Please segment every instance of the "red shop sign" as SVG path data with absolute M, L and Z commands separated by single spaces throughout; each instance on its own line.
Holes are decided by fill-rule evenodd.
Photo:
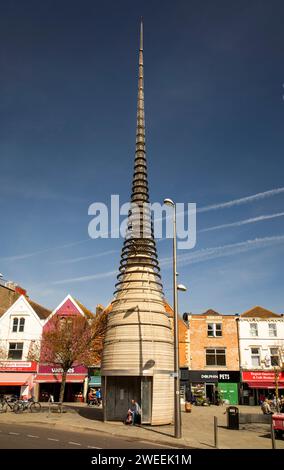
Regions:
M 275 373 L 272 371 L 245 371 L 247 372 L 242 372 L 242 381 L 245 382 L 252 382 L 250 383 L 256 382 L 260 382 L 262 381 L 274 383 L 275 381 Z M 279 372 L 279 376 L 278 380 L 282 382 L 283 380 L 284 382 L 284 372 Z
M 21 372 L 36 372 L 37 370 L 37 362 L 33 361 L 0 361 L 0 371 Z

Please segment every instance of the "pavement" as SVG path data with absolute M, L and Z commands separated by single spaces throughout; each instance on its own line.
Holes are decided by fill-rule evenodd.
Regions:
M 120 422 L 102 422 L 102 409 L 89 407 L 82 403 L 65 404 L 66 413 L 49 413 L 47 407 L 43 407 L 41 413 L 31 413 L 27 411 L 21 414 L 10 412 L 0 414 L 0 430 L 2 425 L 20 425 L 42 427 L 53 430 L 86 433 L 93 433 L 97 436 L 105 437 L 112 445 L 117 437 L 132 442 L 140 449 L 141 441 L 158 447 L 214 449 L 214 416 L 218 417 L 218 449 L 268 449 L 272 448 L 269 426 L 260 424 L 240 425 L 240 430 L 233 430 L 227 429 L 226 407 L 219 406 L 199 407 L 193 407 L 191 413 L 185 413 L 182 406 L 182 418 L 183 438 L 178 440 L 174 438 L 174 430 L 173 425 L 165 426 L 127 426 Z M 260 414 L 260 407 L 243 406 L 239 406 L 240 413 L 253 413 Z M 284 439 L 276 439 L 276 448 L 284 449 Z M 121 442 L 121 448 L 125 448 L 125 443 Z

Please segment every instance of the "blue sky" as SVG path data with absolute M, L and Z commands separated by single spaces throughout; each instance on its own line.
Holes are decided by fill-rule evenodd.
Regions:
M 91 240 L 88 236 L 88 206 L 95 201 L 110 202 L 110 194 L 118 194 L 125 203 L 130 194 L 135 143 L 137 79 L 137 55 L 140 15 L 144 18 L 145 96 L 147 150 L 151 201 L 160 201 L 169 196 L 178 202 L 196 202 L 199 209 L 197 216 L 197 244 L 193 252 L 179 251 L 179 280 L 188 286 L 188 292 L 180 295 L 180 311 L 203 312 L 210 307 L 224 314 L 241 312 L 257 304 L 283 313 L 284 197 L 283 187 L 284 75 L 283 47 L 284 39 L 284 6 L 282 1 L 170 1 L 166 0 L 146 1 L 28 1 L 13 1 L 0 3 L 0 200 L 1 222 L 0 273 L 25 287 L 34 300 L 53 309 L 69 292 L 92 309 L 98 303 L 106 304 L 112 299 L 122 240 L 103 239 Z M 171 301 L 171 266 L 163 261 L 171 255 L 171 241 L 158 242 L 158 247 L 166 296 Z M 261 193 L 263 195 L 219 208 L 220 204 Z M 203 229 L 221 225 L 230 226 L 208 231 Z M 199 210 L 212 205 L 218 207 Z M 244 220 L 250 223 L 236 224 Z

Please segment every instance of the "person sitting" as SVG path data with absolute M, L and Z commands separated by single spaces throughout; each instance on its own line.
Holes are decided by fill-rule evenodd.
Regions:
M 126 419 L 124 423 L 127 425 L 132 425 L 133 417 L 132 411 L 129 409 L 127 413 L 127 415 Z
M 266 397 L 261 406 L 261 411 L 262 409 L 263 414 L 273 414 L 273 411 L 271 409 L 270 403 L 268 399 Z
M 136 400 L 132 399 L 131 402 L 130 410 L 132 414 L 132 425 L 139 424 L 141 423 L 141 409 L 139 405 Z

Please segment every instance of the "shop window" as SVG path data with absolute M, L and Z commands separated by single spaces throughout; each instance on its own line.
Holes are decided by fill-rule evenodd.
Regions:
M 211 349 L 206 349 L 206 365 L 209 366 L 217 365 L 224 366 L 226 365 L 226 351 L 224 348 L 220 349 L 214 348 L 209 348 Z
M 13 321 L 13 325 L 12 330 L 13 332 L 17 332 L 18 330 L 18 326 L 19 320 L 18 318 L 14 318 Z
M 257 323 L 251 323 L 250 326 L 250 335 L 253 337 L 257 337 L 258 335 L 258 327 Z
M 270 348 L 270 356 L 271 366 L 279 366 L 279 352 L 278 348 Z
M 252 366 L 255 367 L 259 367 L 260 365 L 260 352 L 259 348 L 251 348 L 251 358 Z
M 23 343 L 9 343 L 9 348 L 8 359 L 18 360 L 22 359 L 23 349 Z
M 222 323 L 209 323 L 207 326 L 207 336 L 210 337 L 221 337 L 222 335 Z
M 269 329 L 269 337 L 277 337 L 277 325 L 274 323 L 272 323 L 268 325 Z

